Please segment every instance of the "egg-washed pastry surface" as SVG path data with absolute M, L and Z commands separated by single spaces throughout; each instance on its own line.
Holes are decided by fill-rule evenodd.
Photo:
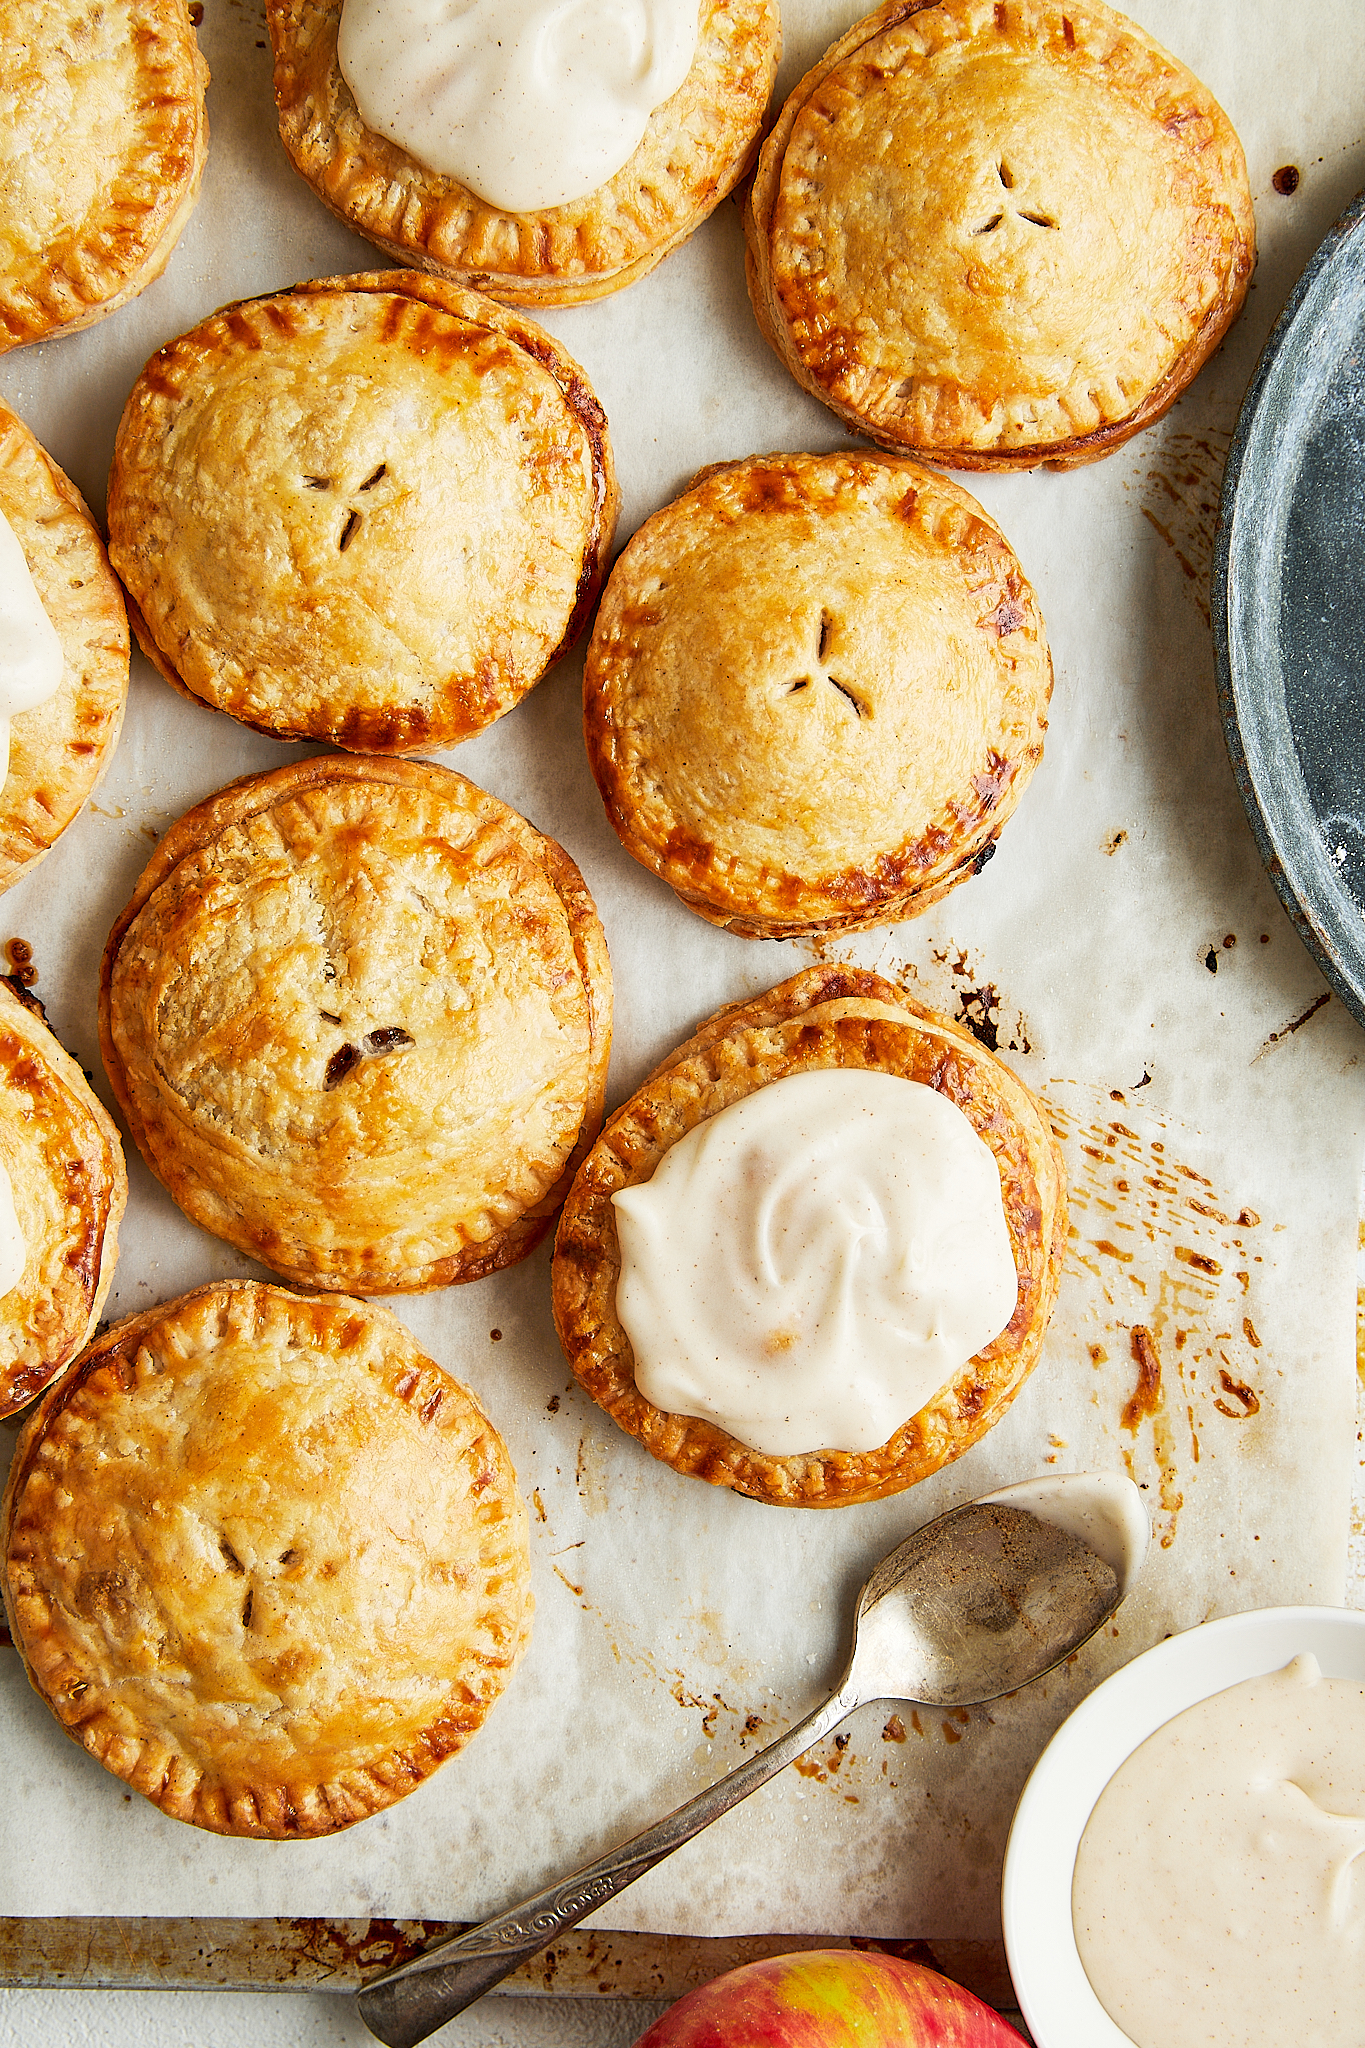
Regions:
M 0 350 L 87 326 L 131 299 L 161 273 L 193 207 L 208 148 L 204 100 L 209 77 L 183 0 L 0 0 Z
M 1093 0 L 891 0 L 845 33 L 794 90 L 763 149 L 746 221 L 751 296 L 762 331 L 798 382 L 873 440 L 961 468 L 1076 464 L 1105 454 L 1169 408 L 1216 346 L 1242 304 L 1255 258 L 1255 223 L 1242 148 L 1224 112 L 1196 77 L 1128 18 Z
M 47 1027 L 40 1004 L 7 978 L 0 978 L 0 1414 L 13 1414 L 30 1402 L 82 1349 L 96 1325 L 114 1273 L 120 1224 L 127 1200 L 127 1180 L 119 1132 L 78 1066 Z
M 113 1326 L 52 1389 L 21 1432 L 4 1503 L 4 1597 L 11 1631 L 34 1687 L 74 1741 L 169 1815 L 218 1833 L 283 1839 L 323 1835 L 363 1819 L 410 1792 L 479 1728 L 525 1648 L 531 1616 L 526 1514 L 504 1444 L 472 1395 L 424 1354 L 390 1312 L 335 1295 L 303 1298 L 255 1282 L 214 1284 Z
M 1044 1108 L 1018 1078 L 966 1032 L 911 1003 L 896 987 L 859 968 L 812 967 L 763 996 L 722 1011 L 676 1051 L 610 1119 L 578 1175 L 561 1217 L 553 1264 L 553 1306 L 560 1338 L 575 1373 L 593 1399 L 655 1456 L 677 1470 L 773 1504 L 827 1508 L 882 1498 L 912 1485 L 967 1449 L 998 1420 L 1037 1361 L 1058 1284 L 1066 1223 L 1065 1169 Z M 646 1398 L 636 1383 L 636 1362 L 616 1305 L 622 1260 L 612 1196 L 650 1180 L 672 1146 L 707 1119 L 783 1078 L 837 1069 L 887 1074 L 929 1086 L 960 1110 L 994 1156 L 1018 1281 L 1010 1321 L 877 1448 L 859 1451 L 813 1445 L 801 1453 L 774 1455 L 753 1449 L 706 1417 L 663 1411 Z
M 306 283 L 280 295 L 229 306 L 158 352 L 132 389 L 119 429 L 109 487 L 110 557 L 133 599 L 132 622 L 148 658 L 181 690 L 270 735 L 399 754 L 458 743 L 512 707 L 575 638 L 593 606 L 614 529 L 617 494 L 605 416 L 579 367 L 547 332 L 483 296 L 417 273 L 390 271 Z
M 386 253 L 513 303 L 549 305 L 581 302 L 615 290 L 643 275 L 702 222 L 740 177 L 758 136 L 781 49 L 777 0 L 699 0 L 696 51 L 683 82 L 652 114 L 630 158 L 595 191 L 563 203 L 513 211 L 481 196 L 454 177 L 431 169 L 363 121 L 337 58 L 341 0 L 266 0 L 281 137 L 295 166 L 330 209 Z M 510 79 L 505 94 L 514 125 L 525 117 Z M 592 36 L 574 64 L 595 62 Z
M 441 766 L 325 755 L 232 785 L 186 814 L 164 837 L 106 945 L 100 991 L 101 1048 L 113 1088 L 139 1150 L 191 1219 L 300 1286 L 370 1293 L 423 1290 L 475 1279 L 521 1259 L 544 1235 L 600 1122 L 610 1038 L 611 982 L 604 938 L 592 900 L 572 860 L 507 806 Z
M 929 906 L 986 859 L 1041 755 L 1053 669 L 1037 600 L 1008 541 L 976 501 L 952 481 L 907 460 L 870 451 L 824 456 L 777 454 L 714 467 L 637 531 L 612 569 L 585 663 L 585 726 L 589 758 L 610 819 L 626 849 L 700 915 L 745 937 L 783 937 L 893 922 Z
M 0 402 L 0 511 L 22 553 L 30 587 L 60 644 L 61 668 L 55 692 L 10 717 L 6 673 L 17 644 L 9 609 L 17 597 L 6 576 L 0 583 L 0 717 L 9 717 L 8 765 L 0 788 L 0 889 L 9 887 L 49 850 L 75 817 L 108 766 L 121 729 L 129 676 L 129 636 L 123 596 L 94 523 L 77 489 L 13 413 Z

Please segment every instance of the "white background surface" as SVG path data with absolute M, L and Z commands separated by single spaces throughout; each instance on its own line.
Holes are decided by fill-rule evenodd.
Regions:
M 1130 1464 L 1151 1493 L 1166 1544 L 1121 1636 L 1014 1714 L 979 1718 L 951 1748 L 939 1737 L 889 1790 L 876 1729 L 858 1724 L 861 1779 L 786 1780 L 611 1909 L 613 1925 L 803 1930 L 982 1935 L 993 1932 L 998 1851 L 1015 1784 L 1054 1723 L 1108 1667 L 1171 1627 L 1263 1600 L 1340 1598 L 1353 1378 L 1354 1197 L 1364 1096 L 1359 1033 L 1334 1000 L 1293 1031 L 1324 990 L 1261 873 L 1218 732 L 1206 616 L 1208 499 L 1260 341 L 1320 235 L 1365 178 L 1360 111 L 1339 84 L 1365 75 L 1365 13 L 1356 0 L 1314 0 L 1288 34 L 1272 0 L 1141 0 L 1129 10 L 1197 69 L 1227 106 L 1248 147 L 1263 253 L 1248 309 L 1226 348 L 1167 422 L 1100 465 L 1069 475 L 966 480 L 1009 533 L 1040 593 L 1058 668 L 1047 757 L 989 868 L 928 918 L 845 949 L 950 1012 L 988 984 L 1004 1051 L 1032 1083 L 1068 1101 L 1085 1230 L 1043 1366 L 1002 1430 L 912 1499 L 820 1518 L 784 1517 L 662 1473 L 571 1390 L 545 1315 L 543 1257 L 477 1288 L 401 1305 L 419 1338 L 484 1397 L 548 1514 L 537 1530 L 538 1638 L 509 1698 L 460 1765 L 395 1812 L 332 1845 L 217 1844 L 174 1827 L 77 1759 L 22 1685 L 4 1686 L 12 1767 L 0 1875 L 5 1910 L 482 1913 L 652 1817 L 740 1754 L 746 1710 L 781 1725 L 831 1676 L 846 1589 L 908 1528 L 944 1506 L 1044 1465 Z M 230 296 L 378 261 L 323 213 L 278 151 L 257 0 L 205 0 L 213 137 L 202 203 L 163 281 L 100 327 L 4 360 L 0 387 L 99 509 L 117 412 L 146 354 Z M 738 213 L 728 204 L 686 248 L 626 294 L 546 318 L 586 367 L 611 417 L 623 484 L 622 538 L 704 462 L 758 448 L 841 446 L 834 420 L 792 388 L 756 334 L 743 289 Z M 800 947 L 751 945 L 705 928 L 624 859 L 603 820 L 578 740 L 578 664 L 571 658 L 492 732 L 445 757 L 557 835 L 583 867 L 606 920 L 618 981 L 614 1101 L 700 1016 L 805 964 Z M 1201 1407 L 1202 1453 L 1117 1421 L 1134 1376 L 1124 1334 L 1149 1309 L 1218 1337 L 1230 1301 L 1169 1280 L 1185 1216 L 1120 1281 L 1089 1244 L 1114 1191 L 1086 1166 L 1085 1143 L 1116 1087 L 1143 1164 L 1163 1145 L 1204 1176 L 1227 1217 L 1256 1207 L 1273 1242 L 1253 1275 L 1266 1365 L 1254 1427 Z M 94 1071 L 93 962 L 158 829 L 221 781 L 290 754 L 178 699 L 138 661 L 124 742 L 97 805 L 5 907 L 35 947 L 54 1026 Z M 321 1996 L 87 1994 L 7 1993 L 0 2014 L 15 2040 L 347 2041 L 368 2039 L 346 2005 Z M 135 1160 L 133 1202 L 111 1312 L 128 1311 L 243 1265 L 180 1220 Z M 790 0 L 783 85 L 861 10 L 840 0 Z M 501 2000 L 459 2027 L 503 2026 L 507 2041 L 572 2040 L 577 2002 L 538 2036 L 540 2002 Z M 1304 174 L 1293 201 L 1271 192 L 1271 172 L 1290 161 Z

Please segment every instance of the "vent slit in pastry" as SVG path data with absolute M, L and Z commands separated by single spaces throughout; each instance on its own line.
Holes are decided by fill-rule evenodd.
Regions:
M 359 1063 L 362 1056 L 360 1050 L 352 1044 L 347 1043 L 336 1049 L 328 1059 L 324 1076 L 324 1087 L 329 1090 L 337 1086 Z
M 857 717 L 862 718 L 870 715 L 870 707 L 865 705 L 853 692 L 849 687 L 832 676 L 825 678 L 851 705 Z

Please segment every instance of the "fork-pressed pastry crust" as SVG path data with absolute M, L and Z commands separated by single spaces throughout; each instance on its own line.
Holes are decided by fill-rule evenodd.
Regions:
M 204 103 L 208 74 L 183 0 L 0 0 L 0 350 L 87 326 L 131 299 L 161 273 L 195 203 L 208 144 Z
M 416 272 L 390 271 L 306 282 L 285 293 L 228 306 L 158 351 L 133 387 L 119 427 L 109 489 L 110 557 L 129 591 L 137 639 L 165 677 L 185 692 L 276 738 L 322 740 L 356 751 L 408 752 L 457 744 L 512 707 L 578 635 L 595 601 L 613 533 L 618 495 L 605 415 L 577 364 L 544 329 L 486 297 Z
M 600 1122 L 610 1041 L 611 980 L 601 923 L 577 868 L 558 845 L 463 777 L 438 765 L 327 755 L 229 785 L 168 830 L 109 937 L 99 990 L 101 1047 L 112 1086 L 138 1148 L 190 1218 L 296 1284 L 365 1294 L 422 1290 L 478 1278 L 522 1258 L 543 1237 Z
M 63 676 L 55 697 L 12 720 L 8 769 L 0 793 L 0 890 L 8 887 L 41 858 L 75 817 L 106 770 L 121 729 L 129 678 L 129 636 L 123 597 L 97 529 L 78 491 L 18 418 L 0 402 L 0 508 L 20 542 L 36 591 L 63 645 Z
M 595 1401 L 655 1456 L 675 1469 L 773 1504 L 827 1508 L 881 1498 L 911 1486 L 966 1450 L 998 1420 L 1036 1363 L 1059 1281 L 1067 1215 L 1064 1167 L 1045 1109 L 1017 1077 L 964 1030 L 909 1001 L 897 987 L 864 970 L 834 965 L 810 968 L 766 994 L 721 1011 L 673 1053 L 611 1118 L 577 1176 L 559 1224 L 551 1275 L 556 1326 L 572 1369 Z M 614 1308 L 620 1256 L 611 1198 L 618 1189 L 649 1180 L 671 1145 L 696 1125 L 759 1088 L 792 1074 L 830 1067 L 877 1069 L 929 1084 L 960 1108 L 996 1157 L 1020 1288 L 1010 1324 L 880 1448 L 867 1454 L 817 1448 L 802 1456 L 774 1457 L 748 1448 L 709 1420 L 662 1412 L 635 1385 L 633 1352 Z
M 777 0 L 699 0 L 698 49 L 686 81 L 652 116 L 637 151 L 607 184 L 581 200 L 530 213 L 510 213 L 486 203 L 456 179 L 432 171 L 362 121 L 336 59 L 341 0 L 266 0 L 281 137 L 296 168 L 329 208 L 386 253 L 507 301 L 531 306 L 576 303 L 614 291 L 643 275 L 702 222 L 741 177 L 759 132 L 781 52 Z
M 798 382 L 872 439 L 958 467 L 1069 466 L 1101 456 L 1166 411 L 1212 352 L 1242 304 L 1255 258 L 1254 216 L 1242 148 L 1222 108 L 1188 70 L 1128 18 L 1093 0 L 891 0 L 843 35 L 792 92 L 762 151 L 746 221 L 750 291 L 761 329 Z
M 8 1175 L 25 1250 L 25 1267 L 16 1285 L 0 1299 L 0 1414 L 13 1414 L 30 1402 L 81 1350 L 97 1322 L 114 1273 L 119 1229 L 127 1198 L 127 1181 L 119 1132 L 78 1066 L 46 1026 L 40 1003 L 0 977 L 0 1161 Z
M 907 459 L 865 450 L 825 456 L 774 454 L 716 466 L 636 531 L 612 571 L 589 644 L 584 683 L 586 747 L 610 820 L 628 851 L 702 916 L 745 937 L 783 937 L 893 922 L 931 905 L 988 856 L 1041 756 L 1053 670 L 1039 607 L 1012 548 L 981 506 L 954 482 Z
M 169 1815 L 219 1833 L 285 1839 L 329 1834 L 394 1803 L 464 1745 L 485 1718 L 523 1651 L 531 1620 L 526 1516 L 505 1446 L 471 1394 L 422 1353 L 390 1312 L 337 1295 L 301 1298 L 259 1283 L 227 1281 L 116 1324 L 53 1387 L 21 1433 L 4 1502 L 5 1609 L 32 1683 L 70 1736 Z

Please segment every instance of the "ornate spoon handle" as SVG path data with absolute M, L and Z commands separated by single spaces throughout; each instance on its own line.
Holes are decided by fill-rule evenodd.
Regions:
M 860 1702 L 860 1696 L 848 1680 L 831 1698 L 791 1729 L 646 1831 L 560 1882 L 375 1980 L 358 1995 L 357 2006 L 365 2025 L 390 2048 L 413 2048 L 569 1927 L 603 1904 L 755 1790 L 839 1724 Z

